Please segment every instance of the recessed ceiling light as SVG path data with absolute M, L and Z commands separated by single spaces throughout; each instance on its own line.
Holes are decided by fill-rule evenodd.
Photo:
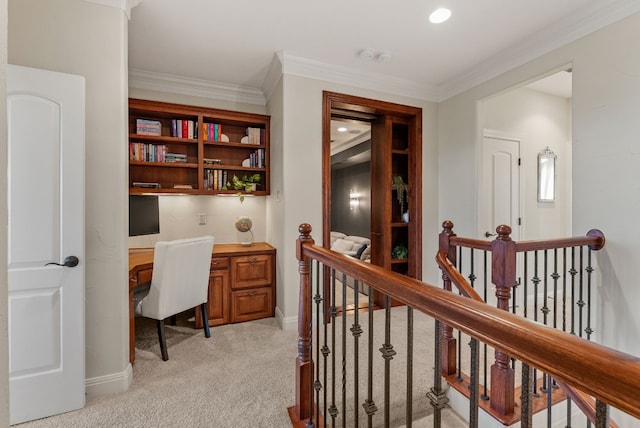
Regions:
M 346 132 L 347 130 L 347 128 L 345 127 L 341 127 L 337 128 L 337 131 L 340 132 Z
M 441 23 L 446 21 L 450 18 L 451 14 L 451 10 L 444 8 L 440 8 L 436 10 L 429 16 L 429 21 L 432 23 L 436 24 Z

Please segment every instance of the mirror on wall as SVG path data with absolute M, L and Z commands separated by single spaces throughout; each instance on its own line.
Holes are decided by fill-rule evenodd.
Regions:
M 548 147 L 547 147 L 538 154 L 538 202 L 555 202 L 556 174 L 556 159 L 557 157 L 553 151 Z

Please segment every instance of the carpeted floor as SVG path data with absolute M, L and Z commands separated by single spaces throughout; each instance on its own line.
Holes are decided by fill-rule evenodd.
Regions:
M 295 402 L 295 360 L 297 353 L 297 331 L 282 331 L 272 318 L 212 328 L 212 337 L 206 340 L 202 330 L 194 330 L 189 319 L 192 313 L 184 313 L 178 319 L 177 326 L 166 326 L 169 360 L 165 362 L 161 360 L 154 321 L 140 318 L 136 323 L 136 362 L 133 368 L 133 381 L 128 391 L 112 395 L 89 399 L 84 409 L 18 425 L 20 428 L 131 427 L 291 427 L 287 410 Z M 423 369 L 415 371 L 416 380 L 415 395 L 419 401 L 414 406 L 416 419 L 422 417 L 413 426 L 430 426 L 429 407 L 423 394 L 431 387 L 432 359 L 430 363 L 418 363 Z M 401 323 L 406 316 L 406 308 L 394 308 L 392 323 L 400 330 L 392 329 L 398 352 L 391 365 L 403 370 L 403 351 Z M 443 426 L 458 427 L 467 426 L 450 410 L 444 417 L 446 422 Z M 416 355 L 428 353 L 433 339 L 424 337 L 416 345 Z M 404 414 L 403 395 L 398 393 L 391 407 L 399 414 Z M 427 327 L 433 323 L 420 314 L 416 322 L 416 332 L 425 321 Z M 404 383 L 402 374 L 392 374 L 392 382 Z M 376 360 L 381 360 L 377 349 L 383 339 L 376 337 Z M 392 426 L 399 427 L 405 423 L 394 416 Z M 377 322 L 383 317 L 383 311 L 375 311 Z

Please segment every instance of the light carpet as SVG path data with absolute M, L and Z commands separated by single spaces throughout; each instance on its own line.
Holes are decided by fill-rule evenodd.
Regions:
M 18 425 L 20 428 L 134 427 L 291 427 L 287 409 L 295 403 L 295 360 L 297 353 L 297 332 L 280 330 L 274 318 L 216 327 L 212 328 L 212 337 L 206 340 L 202 330 L 194 330 L 188 318 L 194 314 L 187 313 L 178 318 L 178 326 L 166 326 L 169 360 L 165 362 L 161 360 L 154 321 L 141 318 L 137 320 L 137 336 L 136 362 L 133 368 L 133 381 L 128 391 L 111 395 L 88 399 L 85 408 L 75 411 Z M 426 401 L 425 393 L 431 386 L 433 361 L 420 356 L 416 362 L 415 419 L 414 426 L 429 426 L 431 407 Z M 407 308 L 401 307 L 392 309 L 392 333 L 398 354 L 391 365 L 403 371 L 406 330 L 402 333 Z M 416 323 L 416 355 L 428 354 L 434 340 L 426 330 L 434 325 L 430 318 L 417 313 Z M 392 393 L 392 427 L 404 426 L 404 398 L 403 393 Z M 467 425 L 448 409 L 444 417 L 444 427 L 462 427 Z M 376 371 L 381 360 L 377 348 L 383 343 L 379 334 L 385 331 L 376 325 Z M 392 388 L 402 388 L 404 375 L 392 374 Z M 382 426 L 381 416 L 383 402 L 378 402 L 380 409 L 375 426 Z M 375 311 L 376 323 L 383 321 L 384 311 Z M 353 315 L 349 315 L 347 321 L 350 328 Z M 348 342 L 352 342 L 351 334 L 347 328 Z M 353 408 L 349 399 L 347 408 Z

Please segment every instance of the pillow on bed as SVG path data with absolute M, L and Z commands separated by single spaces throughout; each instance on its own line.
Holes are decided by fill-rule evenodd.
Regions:
M 367 245 L 365 249 L 363 251 L 360 256 L 360 260 L 365 261 L 370 259 L 370 255 L 371 251 L 370 245 Z
M 348 251 L 352 251 L 353 243 L 354 242 L 343 239 L 337 239 L 333 244 L 331 247 L 331 250 L 342 253 L 344 253 Z
M 360 246 L 356 253 L 356 256 L 354 256 L 358 259 L 361 259 L 362 254 L 366 249 L 369 246 L 366 244 L 362 244 L 364 245 Z

